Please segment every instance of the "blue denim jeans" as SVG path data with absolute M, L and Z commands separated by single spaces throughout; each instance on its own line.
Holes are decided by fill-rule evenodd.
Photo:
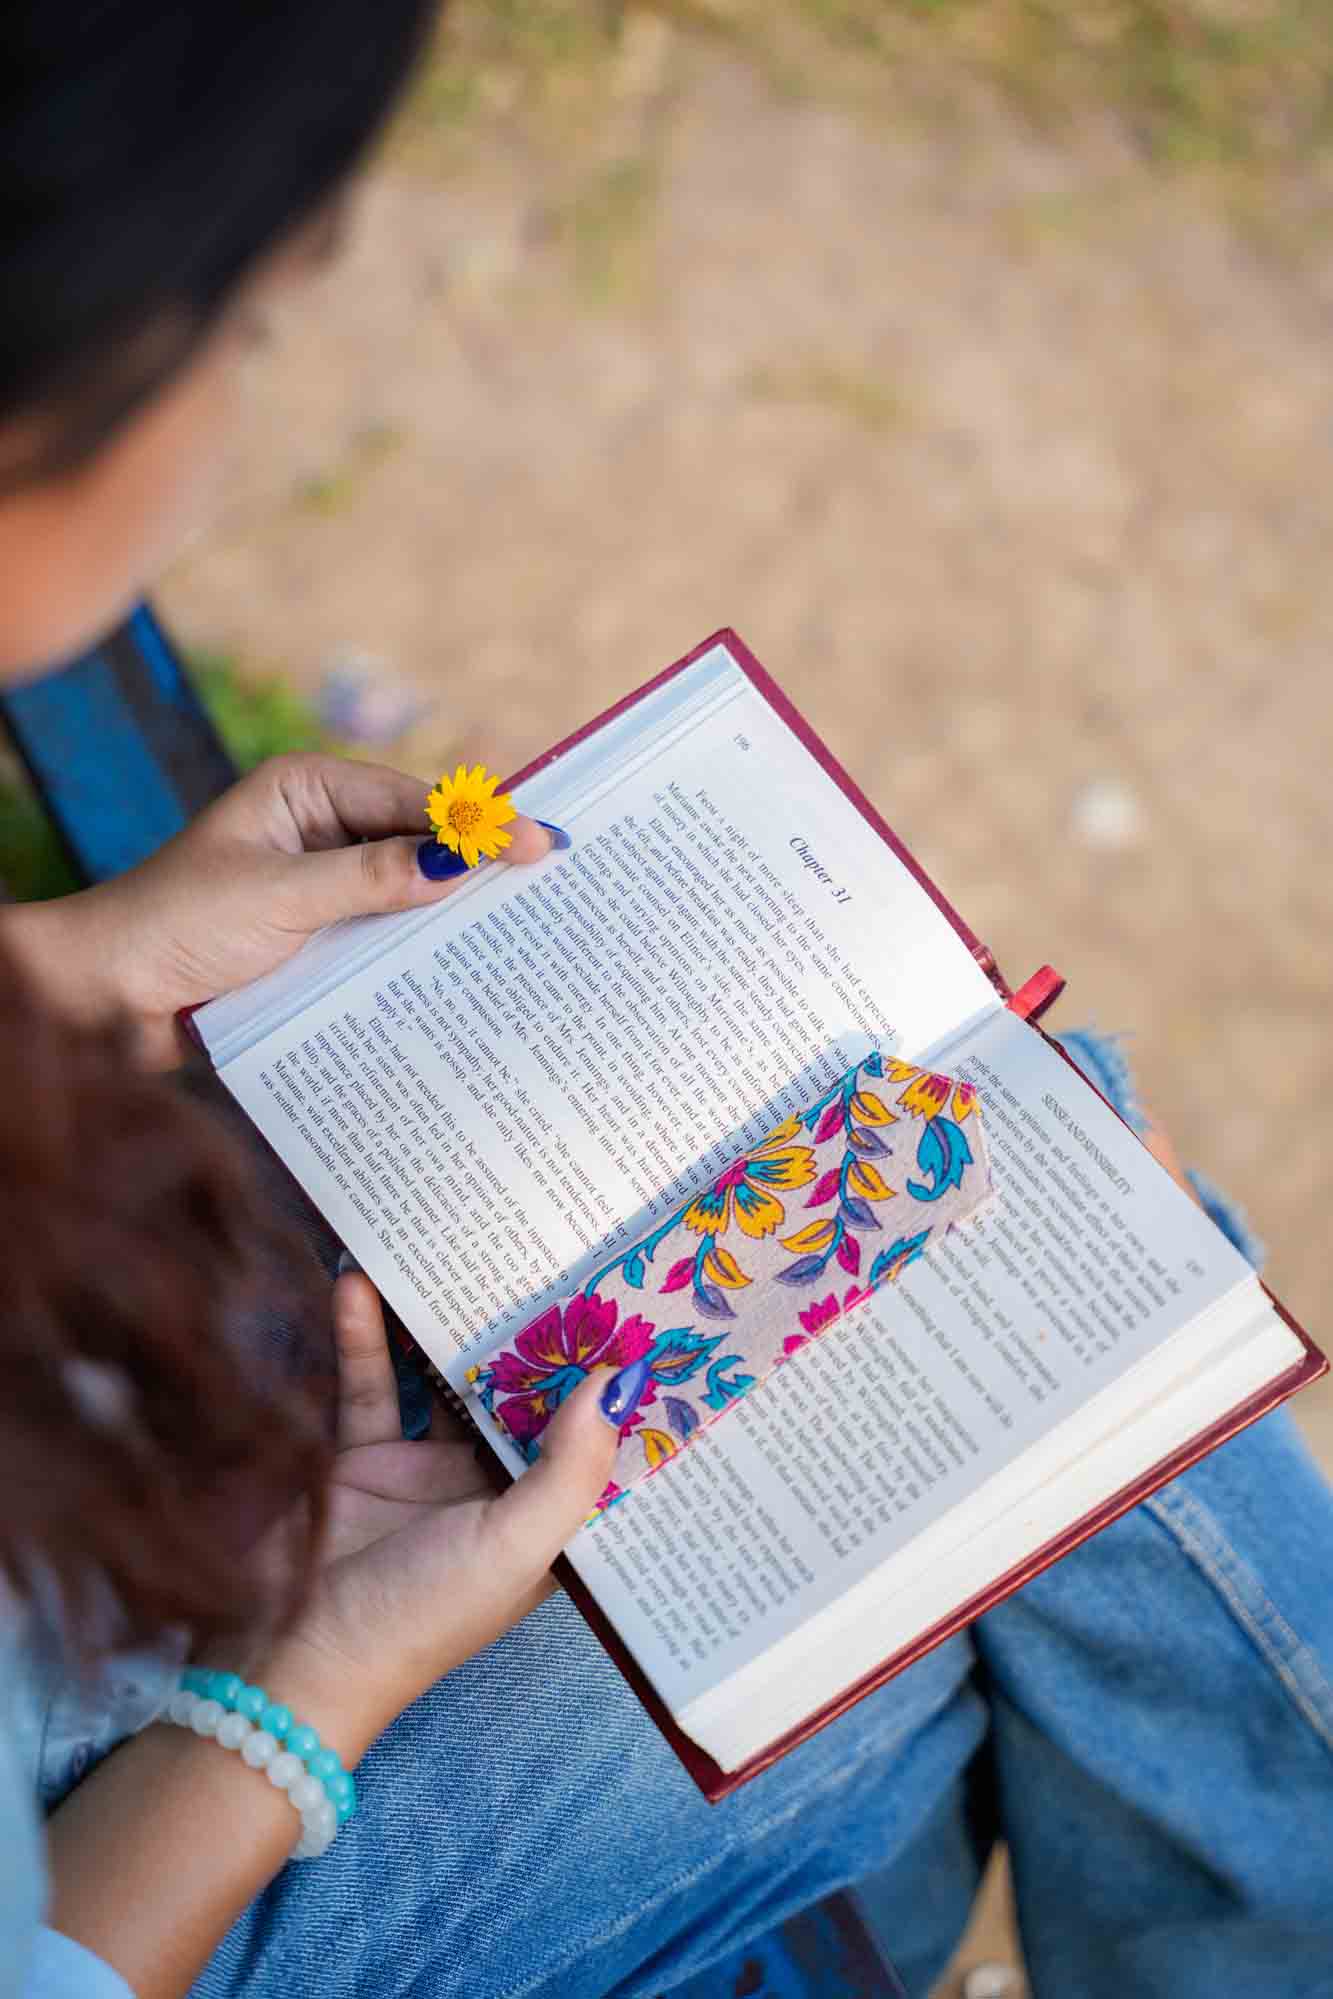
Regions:
M 196 1988 L 202 1999 L 353 1999 L 627 1999 L 670 1991 L 814 1900 L 848 1884 L 911 1994 L 925 1994 L 958 1940 L 989 1844 L 1007 1839 L 1034 1992 L 1092 1999 L 1191 1999 L 1212 1991 L 1287 1999 L 1333 1994 L 1333 1497 L 1282 1413 L 1243 1434 L 717 1807 L 705 1804 L 569 1602 L 559 1595 L 405 1712 L 363 1762 L 360 1810 L 319 1864 L 288 1867 L 239 1921 Z M 1115 1097 L 1113 1049 L 1077 1051 Z

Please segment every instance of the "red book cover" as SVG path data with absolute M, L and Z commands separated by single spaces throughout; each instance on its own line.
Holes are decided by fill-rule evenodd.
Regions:
M 1274 1308 L 1303 1344 L 1305 1357 L 1294 1367 L 1044 1545 L 792 1729 L 735 1771 L 724 1771 L 681 1730 L 589 1590 L 564 1557 L 555 1565 L 560 1581 L 706 1797 L 714 1803 L 760 1773 L 806 1739 L 1217 1447 L 1329 1370 L 1326 1358 L 1275 1298 Z M 750 681 L 940 909 L 1014 1012 L 1034 1024 L 1063 990 L 1064 980 L 1049 966 L 1043 967 L 1015 991 L 1008 986 L 994 958 L 736 633 L 725 628 L 514 775 L 509 789 L 544 769 L 717 646 L 723 644 Z
M 1109 1498 L 965 1602 L 733 1772 L 724 1771 L 677 1727 L 666 1707 L 583 1582 L 564 1557 L 555 1566 L 561 1582 L 708 1800 L 715 1802 L 755 1776 L 813 1734 L 1228 1439 L 1328 1371 L 1328 1361 L 1270 1292 L 1275 1310 L 1300 1341 L 1305 1355 L 1296 1365 Z M 721 644 L 746 676 L 942 912 L 1013 1012 L 1035 1025 L 1063 989 L 1064 981 L 1049 965 L 1041 968 L 1015 990 L 1008 986 L 994 958 L 739 637 L 726 628 L 532 761 L 508 781 L 509 790 L 546 768 Z M 498 1482 L 509 1475 L 488 1451 L 487 1462 Z M 414 1344 L 401 1322 L 392 1321 L 397 1337 Z M 458 1399 L 446 1388 L 451 1405 Z

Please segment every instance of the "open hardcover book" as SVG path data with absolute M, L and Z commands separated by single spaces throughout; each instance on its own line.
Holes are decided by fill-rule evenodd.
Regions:
M 722 1795 L 1326 1367 L 1247 1265 L 1031 1018 L 1058 983 L 1051 975 L 1011 995 L 990 958 L 732 632 L 723 632 L 531 767 L 513 787 L 520 808 L 571 830 L 574 846 L 526 870 L 484 865 L 438 907 L 333 926 L 277 973 L 201 1009 L 194 1023 L 222 1079 L 351 1250 L 515 1476 L 538 1448 L 522 1417 L 564 1393 L 583 1367 L 653 1352 L 659 1373 L 631 1444 L 649 1468 L 568 1545 L 562 1579 L 709 1797 Z M 973 1213 L 932 1230 L 967 1170 L 990 1188 Z M 770 1345 L 763 1369 L 745 1367 L 752 1320 Z

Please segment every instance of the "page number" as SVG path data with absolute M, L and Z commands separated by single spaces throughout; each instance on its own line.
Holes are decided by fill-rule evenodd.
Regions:
M 743 751 L 749 751 L 751 747 L 750 739 L 742 733 L 737 733 L 733 738 L 734 744 Z

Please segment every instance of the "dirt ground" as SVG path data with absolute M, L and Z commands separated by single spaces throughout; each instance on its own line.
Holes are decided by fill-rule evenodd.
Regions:
M 1333 260 L 1304 203 L 1238 215 L 1211 176 L 1148 171 L 1101 121 L 1046 136 L 983 92 L 942 122 L 903 113 L 871 117 L 834 94 L 781 88 L 753 62 L 651 15 L 635 20 L 597 117 L 553 150 L 492 119 L 480 144 L 398 142 L 372 177 L 347 257 L 259 362 L 220 519 L 175 568 L 161 601 L 178 632 L 309 687 L 353 652 L 435 705 L 396 753 L 425 776 L 462 754 L 510 769 L 721 624 L 738 627 L 1017 979 L 1049 959 L 1071 982 L 1059 1019 L 1128 1030 L 1142 1085 L 1190 1160 L 1243 1199 L 1271 1249 L 1270 1278 L 1316 1337 L 1333 1338 L 1326 1298 L 1333 1156 L 1321 1115 L 1333 1092 L 1333 878 L 1329 866 L 1333 630 Z M 1321 1384 L 1299 1411 L 1333 1469 L 1333 1390 Z

